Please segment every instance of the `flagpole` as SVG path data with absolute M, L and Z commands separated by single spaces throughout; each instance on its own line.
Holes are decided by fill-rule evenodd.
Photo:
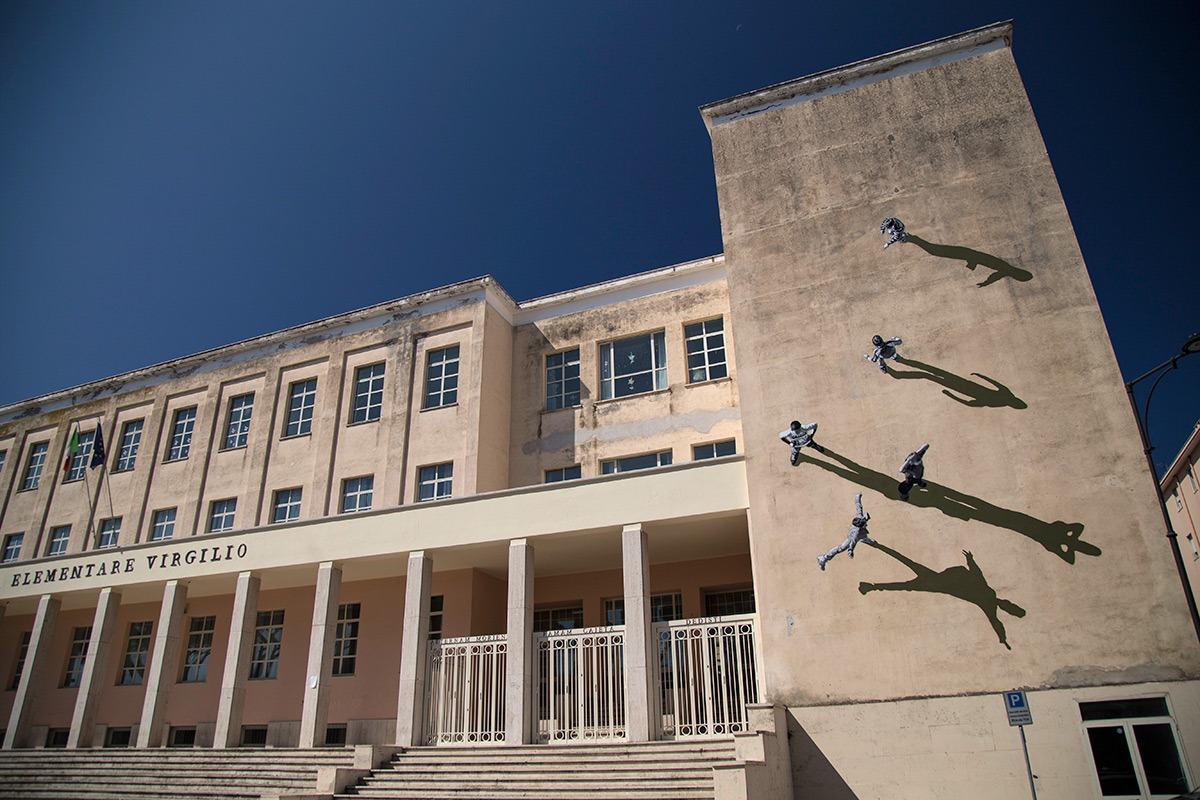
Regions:
M 85 540 L 85 544 L 92 540 L 93 525 L 93 521 L 95 509 L 95 498 L 91 495 L 90 486 L 90 482 L 87 475 L 87 466 L 81 464 L 89 504 L 89 512 L 87 532 Z
M 103 480 L 107 477 L 107 462 L 101 465 L 102 472 L 101 481 L 104 481 L 107 492 L 110 509 L 110 518 L 115 516 L 111 494 L 111 482 Z

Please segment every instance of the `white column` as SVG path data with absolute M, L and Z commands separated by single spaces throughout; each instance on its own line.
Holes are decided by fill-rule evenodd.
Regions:
M 410 553 L 407 567 L 397 720 L 397 744 L 401 746 L 416 746 L 422 744 L 425 705 L 428 644 L 428 625 L 432 561 L 422 550 Z
M 657 735 L 654 698 L 657 659 L 650 656 L 655 651 L 652 639 L 647 538 L 640 525 L 628 525 L 623 528 L 622 541 L 624 589 L 624 614 L 625 636 L 624 649 L 626 682 L 626 726 L 628 741 L 652 741 Z
M 533 691 L 536 662 L 533 644 L 534 568 L 534 548 L 524 539 L 510 541 L 508 570 L 507 655 L 505 686 L 505 740 L 507 744 L 528 744 L 534 741 L 534 704 Z
M 9 719 L 3 749 L 12 749 L 17 746 L 28 746 L 27 739 L 38 686 L 42 682 L 61 602 L 57 596 L 43 594 L 40 598 L 26 656 Z
M 187 584 L 176 580 L 166 582 L 159 616 L 154 629 L 154 641 L 145 676 L 145 692 L 136 745 L 138 748 L 157 747 L 162 746 L 162 726 L 170 688 L 175 681 L 184 611 L 187 598 Z
M 336 631 L 342 573 L 341 567 L 332 562 L 322 562 L 319 566 L 314 601 L 312 625 L 310 637 L 299 747 L 318 747 L 324 745 L 328 713 L 330 687 L 332 676 L 332 663 Z
M 257 573 L 243 572 L 238 574 L 236 591 L 230 625 L 229 640 L 222 678 L 213 748 L 236 747 L 239 743 L 250 652 L 253 644 L 259 590 L 261 581 Z
M 67 742 L 67 748 L 74 748 L 91 746 L 96 711 L 105 682 L 111 646 L 116 626 L 116 620 L 121 601 L 121 594 L 107 587 L 100 591 L 96 609 Z

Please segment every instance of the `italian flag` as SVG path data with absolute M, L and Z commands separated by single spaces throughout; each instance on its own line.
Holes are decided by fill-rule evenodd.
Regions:
M 80 446 L 78 428 L 76 427 L 73 431 L 67 443 L 66 450 L 66 455 L 63 466 L 63 473 L 69 473 L 71 464 L 73 457 L 80 451 Z

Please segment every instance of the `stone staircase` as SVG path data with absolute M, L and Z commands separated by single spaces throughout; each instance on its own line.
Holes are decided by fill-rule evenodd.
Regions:
M 714 799 L 713 766 L 734 763 L 735 750 L 732 738 L 726 739 L 647 743 L 415 748 L 405 750 L 336 797 L 341 798 L 392 800 L 443 800 L 449 798 L 479 800 L 708 800 Z
M 62 800 L 223 800 L 315 792 L 320 767 L 351 767 L 354 760 L 354 748 L 292 749 L 139 749 L 91 748 L 77 749 L 0 750 L 0 798 Z

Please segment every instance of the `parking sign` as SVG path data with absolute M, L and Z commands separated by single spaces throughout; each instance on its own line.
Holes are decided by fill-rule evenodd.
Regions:
M 1010 691 L 1004 693 L 1005 702 L 1010 726 L 1032 725 L 1032 719 L 1025 692 L 1021 691 Z

